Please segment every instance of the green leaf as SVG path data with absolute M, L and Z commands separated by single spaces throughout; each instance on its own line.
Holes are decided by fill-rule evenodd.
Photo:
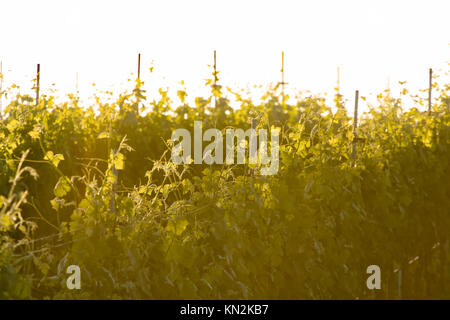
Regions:
M 58 167 L 59 162 L 63 160 L 64 160 L 64 156 L 61 154 L 56 154 L 52 160 L 53 165 L 56 167 Z
M 58 181 L 54 189 L 54 192 L 55 196 L 60 197 L 64 197 L 71 189 L 71 187 L 68 179 L 66 176 L 62 176 Z
M 27 133 L 31 136 L 31 138 L 34 140 L 38 139 L 40 135 L 38 131 L 34 130 L 31 131 Z
M 17 119 L 13 119 L 6 125 L 8 126 L 6 126 L 9 131 L 14 131 L 19 125 L 19 121 L 15 120 Z
M 78 207 L 84 209 L 86 209 L 90 207 L 90 203 L 87 199 L 83 199 L 79 204 Z
M 118 153 L 115 158 L 114 161 L 114 165 L 116 169 L 117 170 L 123 170 L 124 168 L 124 155 L 122 153 Z
M 49 161 L 56 167 L 58 167 L 60 161 L 64 160 L 64 156 L 62 154 L 58 154 L 54 155 L 52 151 L 48 151 L 45 156 L 44 159 Z
M 179 90 L 178 89 L 177 94 L 179 98 L 182 103 L 185 103 L 185 99 L 186 95 L 187 95 L 185 91 Z
M 0 224 L 7 228 L 12 225 L 12 220 L 11 222 L 10 216 L 5 214 L 6 215 L 2 215 L 0 219 Z
M 55 211 L 58 211 L 59 209 L 59 203 L 54 199 L 50 201 L 50 203 L 52 207 Z
M 98 139 L 105 139 L 110 138 L 110 134 L 107 132 L 103 132 L 99 134 L 97 138 Z

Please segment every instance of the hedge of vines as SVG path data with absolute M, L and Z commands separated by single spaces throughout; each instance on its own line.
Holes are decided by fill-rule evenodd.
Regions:
M 450 138 L 449 85 L 443 88 L 431 114 L 424 112 L 424 105 L 403 106 L 402 97 L 395 98 L 386 93 L 379 96 L 378 104 L 361 117 L 356 137 L 341 96 L 337 95 L 333 107 L 327 106 L 323 98 L 313 96 L 283 102 L 276 88 L 270 89 L 259 104 L 239 93 L 233 93 L 240 108 L 231 108 L 228 96 L 215 87 L 211 88 L 217 104 L 211 108 L 211 98 L 196 98 L 193 106 L 186 102 L 186 91 L 177 92 L 180 102 L 177 107 L 164 90 L 154 99 L 148 98 L 138 82 L 135 91 L 123 94 L 114 102 L 97 99 L 95 106 L 85 107 L 72 95 L 65 103 L 56 103 L 53 97 L 43 97 L 36 107 L 33 97 L 17 93 L 6 108 L 0 127 L 0 299 L 349 299 L 444 298 L 450 295 L 448 243 L 450 236 Z M 204 127 L 249 129 L 252 118 L 257 120 L 258 128 L 280 127 L 280 166 L 277 175 L 261 176 L 257 165 L 175 165 L 170 161 L 171 133 L 176 128 L 192 129 L 194 120 L 202 120 Z M 368 291 L 366 267 L 374 264 L 381 267 L 382 289 Z M 68 290 L 66 267 L 73 264 L 81 267 L 81 290 Z M 399 295 L 399 269 L 403 277 Z

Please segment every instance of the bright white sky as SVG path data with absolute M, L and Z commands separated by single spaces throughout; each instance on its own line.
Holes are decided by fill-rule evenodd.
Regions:
M 290 88 L 331 93 L 336 83 L 337 66 L 341 71 L 341 92 L 351 101 L 356 88 L 364 96 L 384 90 L 389 82 L 395 95 L 397 81 L 407 80 L 410 88 L 426 88 L 428 84 L 428 68 L 447 70 L 450 59 L 450 0 L 409 1 L 391 0 L 340 1 L 326 0 L 302 1 L 272 0 L 268 1 L 232 0 L 223 1 L 203 0 L 118 1 L 82 0 L 50 1 L 0 0 L 0 58 L 3 62 L 4 86 L 15 82 L 28 91 L 34 78 L 37 63 L 41 63 L 41 86 L 45 93 L 55 82 L 55 87 L 62 92 L 74 92 L 78 71 L 80 95 L 85 98 L 91 94 L 93 81 L 102 90 L 123 89 L 132 73 L 136 74 L 137 54 L 142 53 L 141 77 L 149 88 L 156 85 L 177 89 L 180 80 L 184 80 L 190 92 L 197 93 L 210 72 L 207 64 L 212 64 L 213 50 L 217 49 L 217 62 L 222 84 L 243 87 L 249 84 L 267 84 L 280 80 L 281 51 L 285 50 L 285 78 Z M 148 69 L 154 59 L 155 72 L 151 76 Z

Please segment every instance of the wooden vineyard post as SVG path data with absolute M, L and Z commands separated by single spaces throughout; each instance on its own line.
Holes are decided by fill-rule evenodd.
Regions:
M 140 80 L 140 65 L 141 59 L 141 55 L 139 52 L 138 57 L 138 68 L 137 75 L 137 79 Z
M 36 106 L 38 105 L 39 101 L 39 94 L 40 78 L 40 64 L 37 64 L 37 69 L 36 86 Z
M 219 88 L 221 87 L 218 85 L 217 84 L 218 80 L 217 73 L 216 54 L 216 50 L 214 50 L 214 54 L 213 75 L 214 76 L 213 83 L 213 92 Z M 216 106 L 216 99 L 215 92 L 212 97 L 212 107 L 215 108 Z
M 116 168 L 115 167 L 115 163 L 113 162 L 112 167 L 112 173 L 114 176 L 114 181 L 113 185 L 111 189 L 110 200 L 110 210 L 111 214 L 116 212 L 115 205 L 115 198 L 117 187 L 118 176 L 118 172 Z M 108 147 L 108 151 L 109 151 L 111 147 L 112 131 L 112 126 L 113 114 L 111 114 L 110 119 L 109 128 Z M 113 160 L 114 161 L 115 158 L 118 151 L 118 150 L 113 149 Z
M 398 270 L 398 296 L 400 300 L 402 297 L 402 270 L 400 267 Z
M 252 123 L 251 128 L 256 130 L 257 124 L 257 118 L 252 118 Z
M 140 81 L 140 73 L 141 59 L 141 55 L 142 54 L 138 53 L 138 58 L 137 71 L 137 75 L 136 90 L 141 90 L 140 89 L 141 84 Z M 137 105 L 137 109 L 136 111 L 138 116 L 139 114 L 140 104 L 140 100 L 138 97 Z M 136 91 L 138 92 L 140 91 Z
M 252 118 L 251 121 L 251 127 L 252 131 L 255 130 L 255 136 L 257 136 L 256 131 L 258 120 L 257 118 Z M 250 168 L 249 171 L 250 175 L 254 177 L 255 169 Z M 251 156 L 252 156 L 250 151 L 251 149 L 249 143 L 249 160 Z M 256 156 L 258 157 L 257 154 Z
M 428 111 L 429 115 L 431 115 L 432 109 L 432 68 L 430 68 L 429 71 L 429 84 L 428 101 Z
M 115 178 L 112 188 L 111 193 L 110 205 L 110 209 L 111 213 L 115 213 L 116 212 L 115 207 L 115 197 L 117 189 L 118 172 L 113 163 L 112 170 L 112 172 Z M 114 156 L 116 155 L 116 151 L 114 151 Z
M 355 104 L 354 111 L 353 130 L 353 137 L 352 152 L 352 156 L 353 160 L 355 160 L 356 154 L 356 146 L 357 130 L 358 110 L 359 91 L 357 89 L 355 92 Z
M 284 80 L 284 51 L 282 51 L 282 64 L 280 72 L 281 72 L 281 82 L 278 84 L 281 84 L 282 90 L 282 104 L 284 107 L 285 103 L 285 85 L 287 84 Z

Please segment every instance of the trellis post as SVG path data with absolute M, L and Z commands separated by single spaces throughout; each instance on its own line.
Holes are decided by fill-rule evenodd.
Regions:
M 357 128 L 358 112 L 358 108 L 359 92 L 357 89 L 355 92 L 355 104 L 354 111 L 353 130 L 353 136 L 352 155 L 353 159 L 355 159 L 356 155 L 356 146 Z
M 36 85 L 36 106 L 38 105 L 39 101 L 39 95 L 40 79 L 40 64 L 37 64 L 37 68 Z
M 432 110 L 432 68 L 430 68 L 429 71 L 429 84 L 428 101 L 428 113 L 431 114 Z
M 213 75 L 214 76 L 213 83 L 213 89 L 215 90 L 219 87 L 217 84 L 218 80 L 217 73 L 216 54 L 216 50 L 214 50 L 214 54 Z M 214 93 L 212 97 L 213 106 L 215 109 L 216 105 L 216 97 Z
M 140 67 L 141 59 L 141 55 L 139 52 L 138 57 L 138 68 L 137 75 L 137 79 L 140 80 Z
M 278 84 L 281 84 L 282 88 L 282 104 L 284 107 L 285 103 L 285 85 L 287 84 L 284 79 L 284 51 L 282 51 L 282 63 L 280 73 L 281 71 L 281 82 Z

